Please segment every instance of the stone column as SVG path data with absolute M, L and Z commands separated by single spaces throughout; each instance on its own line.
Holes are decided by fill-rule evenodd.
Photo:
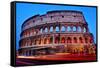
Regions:
M 74 39 L 75 38 L 71 37 L 72 41 L 72 43 L 74 43 Z
M 41 39 L 42 42 L 42 46 L 44 43 L 44 37 L 42 37 L 42 41 Z
M 59 40 L 58 44 L 62 43 L 61 42 L 61 35 L 59 33 L 58 38 L 59 36 Z M 59 27 L 59 31 L 61 34 L 62 30 L 61 32 L 62 25 L 60 25 Z
M 87 26 L 86 28 L 86 32 L 89 32 L 89 30 Z
M 59 32 L 61 32 L 61 30 L 62 26 L 60 24 L 59 28 Z
M 76 26 L 76 32 L 78 32 L 78 26 Z
M 71 26 L 71 31 L 69 32 L 73 32 L 73 26 Z
M 53 34 L 53 46 L 55 43 L 55 36 Z
M 48 29 L 48 34 L 50 31 L 50 27 L 46 28 Z
M 33 55 L 32 52 L 33 53 L 31 48 L 31 56 Z
M 83 34 L 84 31 L 84 27 L 81 26 L 81 31 Z
M 67 26 L 65 26 L 65 32 L 67 32 Z
M 77 37 L 77 43 L 80 43 L 80 39 L 79 38 L 81 37 Z
M 53 33 L 55 33 L 55 26 L 53 26 Z

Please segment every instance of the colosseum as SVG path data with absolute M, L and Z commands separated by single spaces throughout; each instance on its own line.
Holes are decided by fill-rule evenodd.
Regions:
M 78 54 L 82 53 L 85 54 L 95 54 L 96 52 L 96 48 L 93 35 L 90 31 L 89 33 L 88 22 L 86 22 L 85 18 L 82 12 L 81 11 L 67 10 L 55 10 L 53 11 L 49 11 L 46 13 L 42 15 L 35 15 L 33 16 L 28 19 L 23 23 L 21 28 L 22 28 L 20 36 L 19 47 L 19 55 L 22 56 L 30 56 L 47 55 L 59 53 L 63 53 Z

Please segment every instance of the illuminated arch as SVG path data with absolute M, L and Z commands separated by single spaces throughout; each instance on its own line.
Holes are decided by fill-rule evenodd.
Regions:
M 44 32 L 48 32 L 48 28 L 46 27 L 44 31 Z
M 76 28 L 77 27 L 73 26 L 73 32 L 76 32 Z
M 55 31 L 58 32 L 60 31 L 59 27 L 57 26 L 56 25 Z
M 78 32 L 81 32 L 81 28 L 82 27 L 78 26 Z
M 72 43 L 72 40 L 69 36 L 67 39 L 67 43 Z
M 77 43 L 77 39 L 78 38 L 74 37 L 74 43 Z
M 65 26 L 62 26 L 61 28 L 61 32 L 65 32 L 66 29 Z
M 53 26 L 50 27 L 50 32 L 53 32 Z
M 59 37 L 55 37 L 55 43 L 59 43 L 60 38 Z
M 71 27 L 69 25 L 67 28 L 68 33 L 69 32 L 71 31 Z
M 83 43 L 83 41 L 82 37 L 79 37 L 79 42 L 82 43 Z
M 62 37 L 61 39 L 61 43 L 65 43 L 65 37 Z

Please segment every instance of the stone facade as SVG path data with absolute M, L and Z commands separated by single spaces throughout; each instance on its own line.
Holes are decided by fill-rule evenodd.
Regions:
M 29 56 L 42 55 L 50 54 L 61 53 L 74 53 L 81 54 L 79 53 L 88 54 L 95 54 L 95 49 L 96 49 L 93 36 L 92 33 L 89 32 L 88 24 L 85 19 L 82 12 L 78 11 L 64 10 L 59 10 L 57 11 L 50 11 L 43 15 L 36 15 L 26 20 L 22 25 L 22 31 L 20 35 L 21 38 L 19 42 L 19 47 L 20 45 L 19 51 L 19 55 Z

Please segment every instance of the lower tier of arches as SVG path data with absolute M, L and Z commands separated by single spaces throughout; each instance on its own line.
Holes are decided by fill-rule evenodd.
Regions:
M 96 46 L 94 45 L 61 45 L 57 46 L 45 47 L 42 46 L 40 47 L 29 48 L 25 48 L 19 49 L 18 54 L 20 56 L 33 56 L 46 55 L 50 55 L 58 53 L 69 53 L 74 54 L 72 53 L 79 54 L 81 53 L 86 54 L 96 54 Z
M 20 44 L 19 42 L 20 48 L 23 47 L 25 47 L 31 45 L 29 46 L 36 45 L 47 45 L 52 44 L 50 45 L 55 44 L 85 44 L 83 43 L 88 44 L 94 43 L 94 39 L 92 35 L 90 34 L 84 34 L 86 35 L 82 34 L 45 34 L 45 35 L 31 36 L 25 39 L 20 40 Z

